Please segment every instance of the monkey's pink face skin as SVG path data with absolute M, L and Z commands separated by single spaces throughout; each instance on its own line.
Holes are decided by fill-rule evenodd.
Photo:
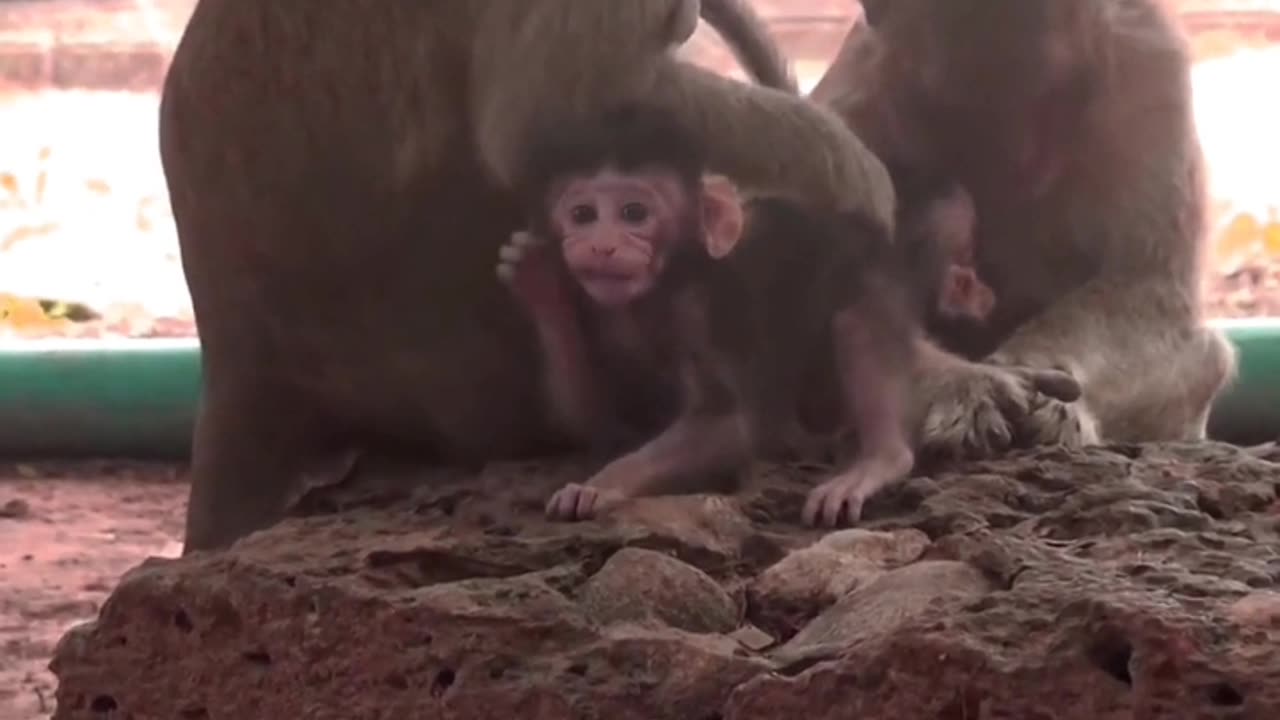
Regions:
M 562 239 L 562 251 L 569 270 L 588 295 L 599 304 L 610 307 L 623 306 L 642 296 L 653 287 L 664 268 L 667 252 L 678 239 L 679 217 L 689 209 L 687 199 L 678 179 L 673 173 L 661 171 L 623 173 L 607 170 L 592 175 L 572 178 L 554 198 L 551 215 L 554 230 Z

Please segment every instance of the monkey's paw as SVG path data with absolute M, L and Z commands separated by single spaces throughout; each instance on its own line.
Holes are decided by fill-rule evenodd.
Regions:
M 545 508 L 546 516 L 551 520 L 571 522 L 590 519 L 621 502 L 626 496 L 615 490 L 604 489 L 580 483 L 568 483 L 552 495 Z
M 1042 361 L 1023 361 L 1005 355 L 997 354 L 988 359 L 991 364 L 1008 368 L 1032 378 L 1038 392 L 1031 395 L 1027 412 L 1014 418 L 1014 445 L 1018 447 L 1030 447 L 1046 445 L 1058 445 L 1077 447 L 1100 443 L 1100 435 L 1097 421 L 1089 410 L 1083 398 L 1083 386 L 1069 371 L 1059 369 L 1037 370 L 1048 365 Z
M 1098 444 L 1100 440 L 1098 423 L 1081 400 L 1068 403 L 1042 395 L 1034 399 L 1030 412 L 1019 419 L 1015 426 L 1015 446 L 1030 447 L 1045 445 L 1060 445 L 1075 447 Z
M 914 455 L 905 447 L 892 452 L 884 453 L 882 457 L 871 457 L 861 458 L 845 471 L 821 484 L 811 491 L 802 512 L 802 520 L 806 525 L 830 528 L 855 523 L 860 519 L 865 502 L 890 485 L 904 478 L 910 471 L 914 463 Z
M 927 456 L 951 459 L 975 459 L 986 458 L 1016 446 L 1039 442 L 1069 442 L 1072 438 L 1064 432 L 1052 439 L 1052 429 L 1067 429 L 1067 425 L 1053 422 L 1064 412 L 1052 407 L 1067 408 L 1067 402 L 1078 396 L 1079 384 L 1067 373 L 1057 370 L 1040 370 L 981 363 L 958 363 L 939 371 L 925 382 L 924 397 L 927 403 L 922 431 L 921 448 Z
M 515 295 L 527 304 L 535 306 L 559 299 L 563 290 L 552 259 L 550 245 L 543 239 L 527 231 L 518 231 L 500 248 L 496 271 L 498 279 L 510 287 Z

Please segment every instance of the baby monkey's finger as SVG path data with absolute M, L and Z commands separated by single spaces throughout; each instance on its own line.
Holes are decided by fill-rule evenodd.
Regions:
M 518 247 L 526 247 L 541 244 L 541 239 L 536 235 L 527 231 L 518 231 L 512 234 L 510 241 L 510 245 Z

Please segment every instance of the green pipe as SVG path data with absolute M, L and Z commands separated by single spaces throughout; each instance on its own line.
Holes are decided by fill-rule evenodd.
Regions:
M 200 380 L 200 349 L 196 339 L 142 339 L 113 341 L 95 340 L 37 340 L 0 343 L 0 457 L 79 456 L 185 458 L 189 451 Z
M 113 341 L 87 340 L 51 340 L 17 341 L 0 344 L 0 457 L 93 456 L 184 458 L 188 455 L 200 380 L 200 352 L 197 340 L 144 339 Z M 1246 445 L 1280 438 L 1280 318 L 1217 321 L 1241 352 L 1239 380 L 1216 402 L 1210 421 L 1211 437 Z
M 1251 445 L 1280 439 L 1280 317 L 1222 320 L 1213 323 L 1224 331 L 1238 350 L 1239 369 L 1237 379 L 1216 401 L 1210 415 L 1208 431 L 1211 438 L 1243 445 Z

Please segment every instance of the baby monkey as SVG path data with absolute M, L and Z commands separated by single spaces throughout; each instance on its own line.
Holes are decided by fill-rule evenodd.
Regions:
M 610 111 L 596 121 L 539 134 L 521 185 L 530 208 L 531 232 L 517 233 L 501 250 L 497 272 L 528 312 L 540 342 L 549 412 L 571 438 L 602 450 L 633 432 L 649 437 L 610 462 L 583 483 L 570 483 L 550 497 L 545 510 L 553 520 L 586 519 L 622 500 L 639 496 L 708 490 L 714 478 L 738 471 L 756 456 L 780 451 L 799 424 L 799 407 L 818 408 L 818 428 L 848 429 L 858 449 L 835 476 L 812 491 L 802 515 L 806 523 L 830 526 L 859 519 L 864 500 L 908 474 L 915 460 L 905 414 L 919 328 L 918 311 L 887 229 L 857 214 L 827 215 L 773 198 L 744 203 L 729 180 L 706 174 L 704 157 L 689 133 L 664 112 L 634 105 Z
M 908 210 L 899 216 L 898 241 L 905 256 L 904 262 L 915 271 L 913 284 L 921 296 L 926 311 L 943 321 L 984 324 L 995 307 L 995 291 L 978 276 L 975 237 L 976 213 L 972 197 L 963 186 L 950 182 L 932 190 L 922 208 Z

